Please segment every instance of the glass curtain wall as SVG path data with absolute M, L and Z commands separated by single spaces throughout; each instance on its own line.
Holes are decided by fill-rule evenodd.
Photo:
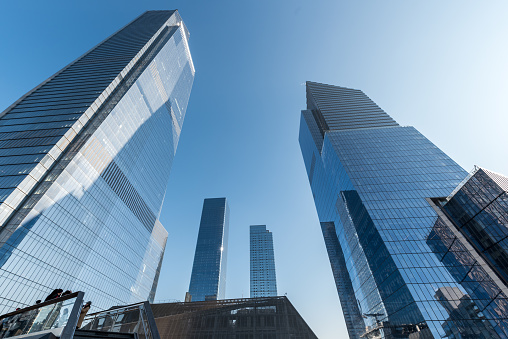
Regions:
M 484 276 L 468 269 L 468 265 L 459 259 L 447 264 L 442 261 L 442 255 L 429 241 L 439 217 L 427 198 L 448 196 L 468 173 L 414 128 L 400 126 L 360 90 L 307 82 L 307 110 L 302 111 L 299 140 L 316 207 L 325 238 L 350 338 L 438 338 L 450 336 L 451 321 L 460 320 L 464 332 L 487 338 L 505 338 L 508 333 L 504 325 L 507 315 L 483 312 L 485 304 L 482 300 L 491 300 L 486 294 L 470 295 L 454 271 L 466 269 L 463 276 L 475 284 L 483 284 Z
M 189 289 L 192 301 L 198 301 L 224 299 L 225 297 L 229 223 L 229 208 L 226 198 L 212 198 L 204 200 L 197 242 Z
M 261 297 L 270 297 L 277 296 L 277 290 L 273 240 L 273 236 L 271 232 L 266 229 L 266 225 L 252 225 L 250 228 L 250 298 Z
M 84 291 L 96 310 L 153 298 L 168 233 L 158 220 L 168 178 L 182 126 L 195 72 L 188 46 L 188 33 L 177 11 L 150 11 L 142 15 L 26 95 L 5 111 L 0 119 L 0 162 L 22 162 L 27 169 L 12 175 L 0 175 L 0 186 L 5 187 L 5 198 L 0 206 L 2 223 L 0 231 L 0 313 L 30 305 L 56 288 L 75 291 Z

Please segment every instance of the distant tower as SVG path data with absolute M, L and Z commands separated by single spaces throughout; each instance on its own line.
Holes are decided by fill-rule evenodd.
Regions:
M 272 233 L 266 229 L 266 225 L 254 225 L 250 227 L 250 298 L 277 296 L 276 274 L 275 267 L 273 241 Z
M 226 198 L 213 198 L 204 200 L 198 237 L 190 283 L 189 292 L 193 301 L 200 301 L 225 298 L 227 252 L 229 224 L 229 209 Z

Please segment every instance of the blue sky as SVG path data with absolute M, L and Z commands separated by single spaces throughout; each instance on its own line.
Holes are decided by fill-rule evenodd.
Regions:
M 500 1 L 301 1 L 142 1 L 11 1 L 0 4 L 0 110 L 4 109 L 29 90 L 146 10 L 178 8 L 191 34 L 190 47 L 196 69 L 196 77 L 161 216 L 169 236 L 156 300 L 183 299 L 188 287 L 203 198 L 227 196 L 231 210 L 227 290 L 227 298 L 247 297 L 249 293 L 249 224 L 264 224 L 273 232 L 279 293 L 287 296 L 320 338 L 346 337 L 345 327 L 298 144 L 299 111 L 305 108 L 305 81 L 309 80 L 361 89 L 402 125 L 413 125 L 469 172 L 475 164 L 508 175 L 506 143 L 508 95 L 507 3 Z

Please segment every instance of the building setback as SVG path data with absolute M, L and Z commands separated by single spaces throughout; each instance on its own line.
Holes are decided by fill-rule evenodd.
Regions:
M 196 248 L 189 289 L 189 293 L 191 297 L 191 301 L 200 301 L 221 299 L 225 299 L 227 259 L 229 224 L 229 209 L 226 198 L 210 198 L 204 200 Z
M 189 34 L 177 11 L 149 11 L 140 16 L 29 92 L 0 114 L 0 313 L 33 304 L 38 299 L 43 299 L 55 288 L 84 291 L 96 309 L 145 300 L 153 300 L 167 237 L 167 232 L 158 220 L 195 73 L 188 45 Z
M 252 225 L 250 228 L 250 298 L 263 297 L 268 297 L 277 296 L 277 290 L 275 264 L 274 256 L 273 237 L 271 232 L 266 229 L 266 225 Z
M 484 236 L 476 250 L 466 233 L 462 234 L 459 226 L 444 222 L 443 216 L 453 208 L 453 197 L 443 206 L 443 202 L 468 174 L 464 170 L 414 128 L 401 126 L 359 90 L 310 82 L 306 82 L 307 109 L 302 111 L 299 138 L 302 153 L 338 291 L 350 338 L 419 338 L 464 337 L 504 338 L 508 336 L 508 314 L 506 286 L 487 258 L 490 249 L 480 247 L 493 243 Z M 472 223 L 463 227 L 464 231 L 482 228 Z M 502 247 L 494 253 L 504 253 Z

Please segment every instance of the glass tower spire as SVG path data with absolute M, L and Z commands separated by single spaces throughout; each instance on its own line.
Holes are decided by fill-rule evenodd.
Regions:
M 413 127 L 403 127 L 396 122 L 360 90 L 322 84 L 307 81 L 307 109 L 302 111 L 299 138 L 301 149 L 347 326 L 350 338 L 506 338 L 508 334 L 508 313 L 506 288 L 488 267 L 485 260 L 472 256 L 465 245 L 459 245 L 460 239 L 445 229 L 432 198 L 448 196 L 467 175 L 464 170 Z
M 56 288 L 75 291 L 84 291 L 95 307 L 103 309 L 116 305 L 153 299 L 168 233 L 158 220 L 194 77 L 194 69 L 188 46 L 189 34 L 177 11 L 148 11 L 36 87 L 0 114 L 0 313 L 31 305 Z
M 191 301 L 199 301 L 225 299 L 227 259 L 229 226 L 229 208 L 226 198 L 210 198 L 204 200 L 194 260 L 189 288 L 189 293 L 191 296 Z

